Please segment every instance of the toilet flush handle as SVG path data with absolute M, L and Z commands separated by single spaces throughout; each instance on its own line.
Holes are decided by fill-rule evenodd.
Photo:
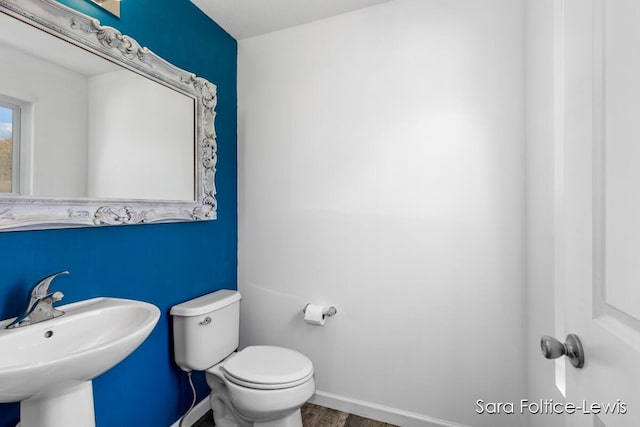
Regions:
M 199 322 L 199 325 L 204 326 L 205 326 L 211 323 L 212 320 L 211 317 L 207 316 L 208 317 L 205 317 L 203 321 Z

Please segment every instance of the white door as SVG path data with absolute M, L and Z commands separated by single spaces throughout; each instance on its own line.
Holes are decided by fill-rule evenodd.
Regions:
M 558 0 L 562 7 L 561 36 L 556 38 L 560 53 L 556 70 L 564 78 L 557 80 L 562 91 L 560 103 L 562 113 L 557 141 L 556 176 L 557 211 L 556 266 L 558 283 L 562 289 L 562 301 L 565 332 L 578 335 L 584 347 L 585 363 L 581 370 L 566 364 L 566 403 L 578 406 L 575 414 L 565 416 L 567 426 L 640 427 L 640 0 Z

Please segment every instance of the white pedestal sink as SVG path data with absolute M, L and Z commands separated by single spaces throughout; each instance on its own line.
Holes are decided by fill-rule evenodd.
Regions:
M 159 308 L 144 302 L 113 298 L 96 298 L 57 307 L 65 311 L 65 315 L 32 325 L 11 329 L 4 329 L 13 319 L 0 321 L 0 403 L 20 401 L 21 427 L 95 427 L 95 421 L 91 380 L 116 365 L 134 351 L 147 337 L 155 326 L 160 316 Z

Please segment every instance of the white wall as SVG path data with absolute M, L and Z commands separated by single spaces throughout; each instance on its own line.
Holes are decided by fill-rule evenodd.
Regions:
M 123 69 L 89 77 L 88 196 L 97 198 L 179 200 L 195 200 L 194 155 L 194 118 L 194 100 L 147 78 Z
M 49 196 L 82 197 L 86 194 L 86 179 L 87 97 L 87 80 L 85 76 L 0 43 L 0 57 L 5 58 L 11 63 L 11 67 L 6 66 L 0 67 L 0 93 L 22 101 L 29 105 L 28 113 L 22 117 L 29 122 L 24 130 L 21 147 L 21 178 L 24 195 Z
M 519 415 L 499 417 L 475 414 L 476 400 L 513 402 L 525 396 L 524 285 L 524 2 L 511 0 L 398 0 L 386 4 L 239 42 L 239 288 L 242 293 L 241 345 L 268 343 L 294 348 L 307 354 L 315 363 L 318 401 L 404 425 L 447 425 L 436 420 L 478 427 L 523 426 Z M 307 302 L 330 303 L 339 309 L 324 329 L 303 324 L 301 310 Z
M 527 169 L 526 180 L 527 207 L 526 224 L 527 235 L 526 256 L 527 343 L 526 352 L 529 358 L 527 366 L 527 397 L 533 401 L 544 399 L 563 401 L 563 397 L 555 386 L 555 363 L 542 357 L 539 341 L 542 335 L 556 335 L 555 315 L 554 272 L 554 163 L 555 159 L 554 142 L 556 126 L 554 114 L 557 108 L 554 75 L 554 51 L 554 0 L 527 0 L 526 5 L 526 54 L 526 124 L 527 143 L 526 148 Z M 530 417 L 529 427 L 564 427 L 564 420 L 562 416 L 537 414 Z M 557 336 L 560 340 L 565 336 Z

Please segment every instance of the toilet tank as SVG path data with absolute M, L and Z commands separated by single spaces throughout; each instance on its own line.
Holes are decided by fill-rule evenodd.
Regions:
M 170 313 L 173 317 L 174 358 L 176 362 L 183 370 L 188 371 L 192 370 L 203 371 L 213 366 L 223 360 L 237 349 L 239 345 L 239 303 L 241 296 L 237 291 L 225 290 L 220 290 L 185 302 L 172 307 Z

